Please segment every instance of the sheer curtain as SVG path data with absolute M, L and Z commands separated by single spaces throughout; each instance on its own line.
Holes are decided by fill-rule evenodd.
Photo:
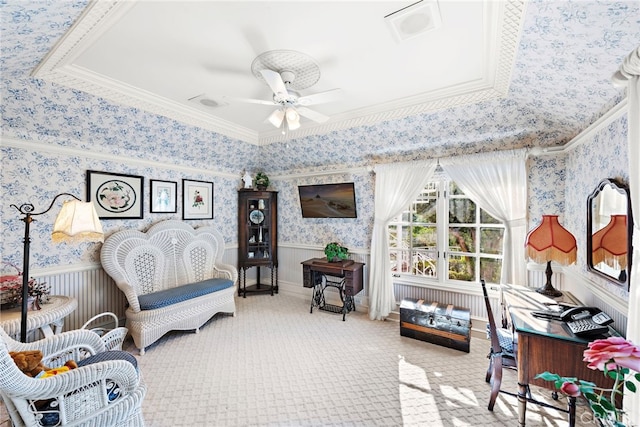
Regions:
M 640 344 L 640 170 L 638 166 L 640 159 L 640 45 L 626 57 L 619 69 L 613 76 L 614 83 L 621 86 L 627 85 L 628 110 L 627 114 L 628 126 L 629 174 L 629 183 L 633 220 L 633 250 L 628 307 L 627 338 L 636 345 Z M 629 414 L 632 425 L 640 425 L 640 391 L 634 394 L 626 393 L 624 399 L 624 407 Z
M 524 251 L 524 244 L 526 236 L 527 193 L 526 150 L 520 150 L 485 154 L 442 159 L 441 165 L 450 178 L 459 186 L 466 196 L 473 200 L 478 206 L 504 223 L 505 227 L 503 250 L 504 255 L 500 283 L 526 284 L 526 267 Z
M 432 162 L 405 164 L 387 164 L 376 166 L 374 170 L 376 175 L 375 180 L 374 224 L 371 245 L 371 262 L 369 287 L 369 315 L 371 320 L 383 320 L 395 307 L 395 301 L 389 255 L 389 245 L 387 227 L 389 222 L 412 202 L 432 177 L 436 167 L 436 162 Z

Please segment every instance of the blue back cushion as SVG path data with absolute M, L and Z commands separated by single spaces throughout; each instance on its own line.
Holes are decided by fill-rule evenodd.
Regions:
M 233 282 L 228 279 L 214 278 L 199 282 L 180 286 L 144 295 L 140 295 L 138 298 L 141 310 L 148 310 L 157 309 L 211 293 L 228 288 L 233 286 Z

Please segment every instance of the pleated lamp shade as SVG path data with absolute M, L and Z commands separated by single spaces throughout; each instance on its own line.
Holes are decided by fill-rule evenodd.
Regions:
M 628 248 L 627 239 L 627 215 L 612 215 L 610 221 L 605 227 L 593 234 L 592 239 L 592 260 L 594 266 L 602 262 L 615 269 L 625 269 L 627 265 L 627 252 Z
M 104 237 L 102 227 L 99 220 L 98 215 L 92 202 L 83 202 L 76 200 L 72 200 L 64 202 L 62 208 L 55 221 L 52 236 L 53 242 L 104 242 Z
M 575 237 L 558 222 L 558 215 L 543 215 L 541 224 L 527 234 L 526 245 L 526 251 L 528 258 L 538 263 L 546 263 L 549 261 L 553 261 L 561 265 L 569 265 L 576 262 L 577 254 L 577 245 Z

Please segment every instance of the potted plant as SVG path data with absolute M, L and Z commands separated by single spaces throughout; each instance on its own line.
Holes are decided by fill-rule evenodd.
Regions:
M 263 172 L 258 172 L 256 175 L 255 179 L 255 183 L 259 191 L 260 190 L 266 190 L 269 185 L 270 182 L 268 176 Z
M 336 242 L 331 242 L 325 246 L 324 252 L 329 262 L 336 262 L 348 259 L 348 249 L 342 246 Z

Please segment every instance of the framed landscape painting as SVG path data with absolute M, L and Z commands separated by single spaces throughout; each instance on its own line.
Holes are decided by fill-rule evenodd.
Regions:
M 144 178 L 142 176 L 87 170 L 87 201 L 93 202 L 100 219 L 143 219 L 143 182 Z
M 213 182 L 184 179 L 182 180 L 183 212 L 183 220 L 208 219 L 213 219 L 213 210 L 214 206 L 213 199 Z

